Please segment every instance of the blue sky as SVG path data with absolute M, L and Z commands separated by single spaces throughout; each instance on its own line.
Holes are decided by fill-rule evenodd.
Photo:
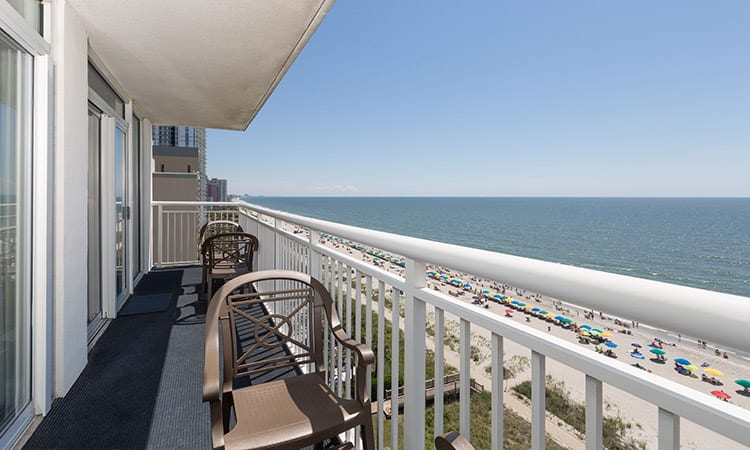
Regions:
M 208 134 L 208 176 L 229 179 L 229 192 L 259 195 L 391 195 L 592 196 L 750 196 L 750 1 L 574 1 L 373 1 L 339 0 L 246 132 L 210 130 Z

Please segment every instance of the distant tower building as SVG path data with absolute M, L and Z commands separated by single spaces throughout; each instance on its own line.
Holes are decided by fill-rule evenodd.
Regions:
M 207 181 L 207 193 L 206 197 L 207 201 L 222 201 L 220 202 L 228 201 L 227 184 L 227 179 L 222 179 L 212 178 Z
M 153 145 L 161 147 L 162 151 L 162 155 L 167 152 L 169 147 L 175 148 L 175 152 L 180 153 L 185 148 L 193 148 L 197 150 L 197 167 L 193 169 L 198 175 L 199 179 L 196 200 L 202 201 L 206 201 L 206 133 L 205 128 L 201 128 L 181 126 L 153 126 L 152 131 Z M 155 172 L 160 172 L 160 165 L 155 166 Z M 157 200 L 159 195 L 155 192 L 154 200 Z

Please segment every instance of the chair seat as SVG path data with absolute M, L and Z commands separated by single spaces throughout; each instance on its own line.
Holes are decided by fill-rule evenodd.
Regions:
M 243 265 L 222 265 L 220 264 L 211 269 L 211 277 L 216 278 L 223 278 L 227 276 L 245 273 L 249 272 L 247 265 L 241 264 Z
M 235 426 L 225 437 L 226 449 L 274 449 L 276 442 L 286 442 L 287 446 L 279 448 L 297 448 L 315 443 L 305 441 L 314 435 L 333 436 L 343 430 L 351 428 L 351 423 L 361 420 L 362 408 L 356 400 L 338 399 L 318 374 L 314 373 L 233 390 L 232 394 L 237 422 Z M 290 441 L 300 446 L 288 446 Z

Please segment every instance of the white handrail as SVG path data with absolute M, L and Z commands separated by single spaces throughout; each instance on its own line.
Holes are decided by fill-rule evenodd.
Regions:
M 407 258 L 440 265 L 546 295 L 557 299 L 686 335 L 693 336 L 745 352 L 750 352 L 750 339 L 746 338 L 750 318 L 750 298 L 587 269 L 487 251 L 367 229 L 305 217 L 242 202 L 229 203 L 258 213 L 385 250 Z

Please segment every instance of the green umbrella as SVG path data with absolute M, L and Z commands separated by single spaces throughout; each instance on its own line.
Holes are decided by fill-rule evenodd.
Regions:
M 545 315 L 549 313 L 547 311 L 541 310 L 543 311 L 538 311 L 539 316 L 540 315 Z
M 589 331 L 601 334 L 602 332 L 602 330 L 594 328 L 593 328 Z
M 746 389 L 750 388 L 750 380 L 744 379 L 738 379 L 740 380 L 735 380 L 735 383 L 745 388 Z
M 667 353 L 663 350 L 657 348 L 653 348 L 649 350 L 651 351 L 650 352 L 654 354 L 661 355 L 663 355 Z

